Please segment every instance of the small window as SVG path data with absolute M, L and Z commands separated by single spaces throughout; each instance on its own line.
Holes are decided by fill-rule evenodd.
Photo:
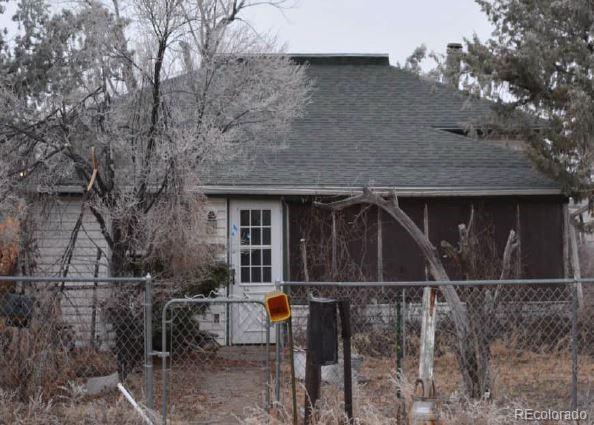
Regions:
M 271 210 L 263 209 L 247 209 L 245 210 L 240 210 L 240 218 L 239 235 L 241 248 L 240 253 L 240 277 L 242 283 L 270 283 L 272 278 L 271 239 L 272 234 L 271 217 Z

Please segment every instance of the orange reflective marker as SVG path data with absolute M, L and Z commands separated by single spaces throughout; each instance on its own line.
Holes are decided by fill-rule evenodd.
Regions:
M 288 320 L 291 316 L 291 311 L 288 296 L 284 293 L 279 291 L 275 291 L 266 295 L 264 300 L 265 306 L 271 322 L 275 323 L 284 321 Z

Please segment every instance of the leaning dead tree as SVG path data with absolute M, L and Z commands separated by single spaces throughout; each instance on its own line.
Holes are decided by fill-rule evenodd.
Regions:
M 474 306 L 462 300 L 454 285 L 444 285 L 439 288 L 448 305 L 456 336 L 457 358 L 467 393 L 474 397 L 481 397 L 490 390 L 488 343 L 478 339 L 480 322 L 477 316 Z M 399 206 L 397 194 L 393 192 L 390 198 L 385 198 L 365 187 L 361 193 L 332 203 L 316 203 L 337 212 L 356 205 L 374 205 L 383 210 L 401 225 L 413 239 L 427 261 L 431 275 L 435 281 L 446 281 L 450 280 L 436 248 L 429 240 L 427 236 Z M 437 290 L 429 286 L 424 289 L 423 302 L 422 331 L 419 371 L 419 382 L 422 384 L 425 396 L 433 396 L 434 381 L 433 376 L 437 296 Z M 458 249 L 451 247 L 451 254 L 456 254 L 458 258 L 472 261 L 472 254 L 469 250 L 472 246 L 471 234 L 473 219 L 472 213 L 469 225 L 460 224 L 460 243 Z M 513 252 L 517 247 L 518 242 L 515 232 L 511 230 L 505 250 L 501 275 L 502 279 L 508 277 Z M 490 305 L 494 307 L 499 293 L 498 288 L 489 296 L 492 301 Z

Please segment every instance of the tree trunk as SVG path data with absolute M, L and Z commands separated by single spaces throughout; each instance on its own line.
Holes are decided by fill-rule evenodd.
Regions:
M 399 206 L 397 197 L 394 192 L 392 203 L 373 192 L 367 188 L 363 188 L 363 193 L 346 199 L 325 205 L 336 210 L 363 203 L 375 205 L 385 211 L 401 225 L 413 239 L 422 252 L 429 264 L 429 268 L 434 281 L 446 281 L 450 280 L 440 259 L 437 250 L 431 243 L 428 238 Z M 467 366 L 474 363 L 474 345 L 469 338 L 470 322 L 468 312 L 465 306 L 461 301 L 455 289 L 451 284 L 439 287 L 450 308 L 450 314 L 456 331 L 457 343 L 458 361 L 466 388 L 471 392 L 474 385 L 473 377 Z

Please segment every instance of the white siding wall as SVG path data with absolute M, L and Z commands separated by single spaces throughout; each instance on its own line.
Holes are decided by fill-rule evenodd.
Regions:
M 74 228 L 81 211 L 81 198 L 77 196 L 61 196 L 43 210 L 39 212 L 36 237 L 38 248 L 38 253 L 36 275 L 41 276 L 62 276 L 61 265 Z M 100 308 L 102 301 L 112 295 L 112 289 L 101 283 L 95 288 L 93 283 L 65 283 L 67 288 L 62 299 L 61 308 L 63 317 L 75 333 L 74 338 L 77 346 L 89 345 L 93 332 L 95 340 L 106 349 L 113 337 L 103 319 Z M 99 263 L 98 276 L 103 277 L 108 276 L 108 261 L 109 251 L 95 218 L 87 208 L 83 212 L 83 221 L 76 240 L 76 244 L 68 270 L 68 277 L 93 277 L 97 261 L 97 248 L 103 252 Z M 95 312 L 95 327 L 92 326 L 93 309 Z M 67 289 L 82 286 L 86 289 Z M 93 305 L 94 296 L 96 301 L 94 310 Z
M 38 247 L 37 276 L 60 276 L 61 259 L 68 245 L 72 232 L 81 210 L 81 197 L 63 196 L 39 215 L 37 238 Z M 83 224 L 78 235 L 76 246 L 68 272 L 69 277 L 90 277 L 94 274 L 98 246 L 104 253 L 99 264 L 99 276 L 108 276 L 108 263 L 109 249 L 100 231 L 100 227 L 90 211 L 86 209 L 83 216 Z M 74 283 L 69 286 L 88 285 L 90 290 L 69 290 L 62 304 L 63 316 L 76 332 L 78 346 L 91 339 L 91 324 L 93 297 L 92 283 Z M 207 241 L 217 246 L 217 260 L 227 262 L 227 200 L 223 198 L 208 198 L 207 211 L 213 211 L 216 215 L 216 222 L 213 222 L 212 233 L 208 235 Z M 226 343 L 226 325 L 227 321 L 225 305 L 213 305 L 206 314 L 199 318 L 201 329 L 217 334 L 220 343 Z M 100 310 L 96 310 L 97 325 L 95 331 L 95 338 L 106 344 L 114 337 L 107 330 Z M 99 286 L 97 292 L 98 305 L 111 295 L 111 289 Z M 226 295 L 224 288 L 220 292 L 222 297 Z
M 212 211 L 216 213 L 216 226 L 213 226 L 212 233 L 207 240 L 211 243 L 215 244 L 220 248 L 217 252 L 217 260 L 227 262 L 227 247 L 228 243 L 227 222 L 227 198 L 222 198 L 210 197 L 208 201 L 207 211 Z M 217 335 L 217 341 L 221 344 L 227 344 L 226 332 L 227 318 L 226 307 L 222 304 L 214 304 L 203 314 L 196 317 L 201 330 L 207 331 Z M 225 288 L 221 288 L 220 292 L 220 296 L 226 296 Z
M 39 251 L 39 257 L 37 263 L 37 274 L 47 276 L 60 276 L 60 261 L 68 245 L 73 229 L 81 211 L 81 202 L 80 197 L 68 197 L 64 196 L 59 198 L 40 215 L 38 224 L 37 239 Z M 99 247 L 106 255 L 102 256 L 99 269 L 99 276 L 108 276 L 107 259 L 108 247 L 101 233 L 100 228 L 94 217 L 87 207 L 83 215 L 83 223 L 79 232 L 75 249 L 69 269 L 68 276 L 74 277 L 79 276 L 93 276 L 96 262 L 97 248 Z
M 227 230 L 227 202 L 226 198 L 211 197 L 207 199 L 208 204 L 206 208 L 207 212 L 214 212 L 216 215 L 216 223 L 210 231 L 212 232 L 208 237 L 208 242 L 216 245 L 220 248 L 217 252 L 217 260 L 227 262 L 227 251 L 226 249 L 228 241 Z

